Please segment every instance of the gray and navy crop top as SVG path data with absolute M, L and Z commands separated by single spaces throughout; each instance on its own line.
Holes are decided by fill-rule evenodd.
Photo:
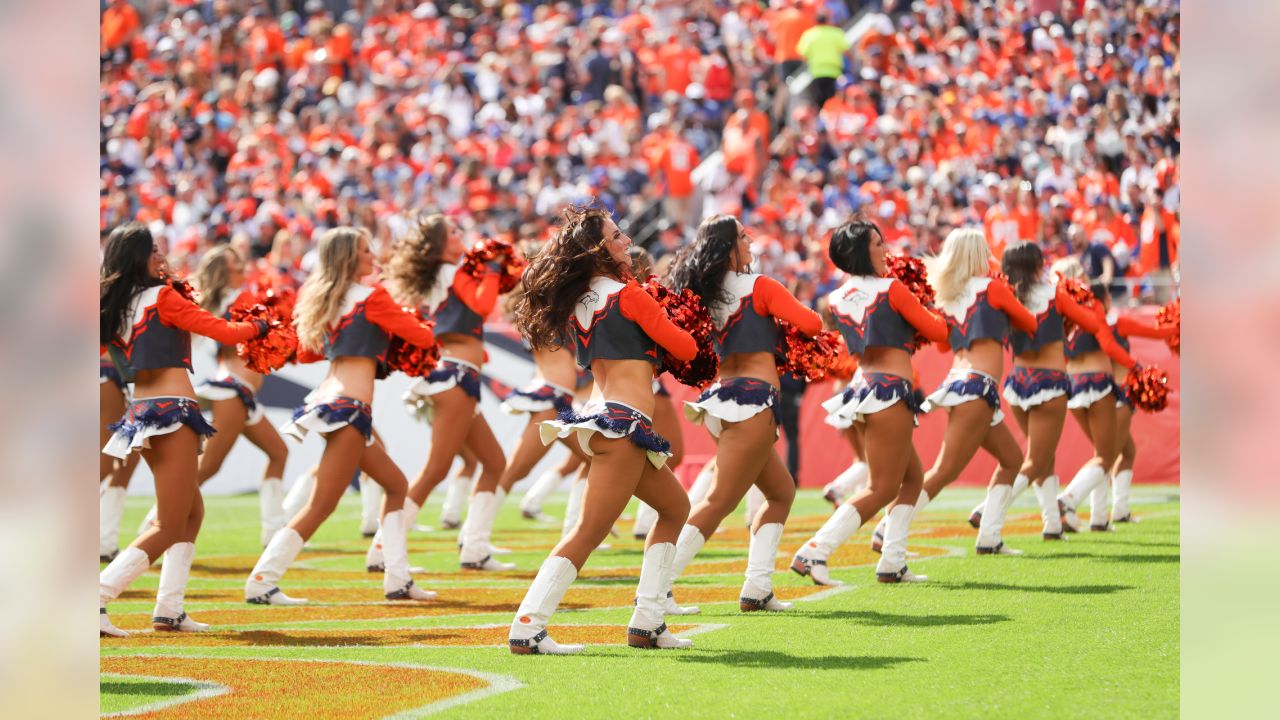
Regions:
M 696 343 L 691 335 L 671 322 L 659 304 L 634 281 L 624 283 L 606 276 L 595 276 L 586 292 L 580 296 L 571 321 L 578 365 L 589 369 L 593 360 L 645 360 L 660 366 L 659 346 L 682 361 L 692 360 L 697 354 Z
M 128 365 L 118 369 L 128 382 L 133 382 L 135 371 L 166 368 L 184 368 L 191 371 L 191 333 L 207 336 L 222 344 L 231 345 L 257 337 L 265 330 L 265 323 L 249 322 L 229 322 L 211 314 L 167 284 L 145 288 L 135 295 L 130 307 L 130 323 L 111 344 Z
M 383 360 L 393 334 L 417 346 L 428 347 L 436 342 L 432 330 L 397 303 L 382 285 L 369 286 L 353 285 L 348 289 L 337 321 L 326 333 L 323 358 L 331 361 L 339 357 L 365 357 Z M 299 358 L 302 363 L 318 360 L 321 356 L 300 350 Z
M 822 321 L 819 315 L 799 302 L 779 283 L 771 277 L 758 274 L 727 271 L 722 286 L 733 299 L 728 303 L 708 307 L 717 331 L 715 338 L 717 355 L 722 359 L 732 353 L 774 352 L 778 344 L 779 331 L 775 318 L 791 323 L 807 335 L 813 336 L 822 331 Z
M 971 277 L 959 298 L 947 303 L 940 303 L 939 307 L 949 325 L 949 342 L 953 351 L 968 350 L 974 342 L 981 339 L 992 339 L 1002 343 L 1006 340 L 1011 324 L 1030 334 L 1036 331 L 1036 318 L 1017 300 L 1005 281 L 987 276 Z
M 828 305 L 851 355 L 862 355 L 867 347 L 888 347 L 913 352 L 915 348 L 914 338 L 918 332 L 934 343 L 947 340 L 948 326 L 943 318 L 927 309 L 902 282 L 893 278 L 866 276 L 853 276 L 843 285 L 828 296 Z
M 484 276 L 479 280 L 466 273 L 459 272 L 460 264 L 443 264 L 439 271 L 437 281 L 432 290 L 423 301 L 423 313 L 434 320 L 436 335 L 459 334 L 483 340 L 483 328 L 485 320 L 495 307 L 499 294 L 499 270 L 486 266 Z

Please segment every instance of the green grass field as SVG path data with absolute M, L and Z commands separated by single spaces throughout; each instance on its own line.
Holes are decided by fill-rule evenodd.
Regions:
M 560 528 L 520 520 L 515 497 L 507 500 L 493 540 L 511 549 L 520 571 L 496 574 L 460 574 L 451 530 L 410 535 L 410 561 L 427 569 L 416 580 L 441 597 L 423 605 L 383 602 L 380 577 L 362 571 L 367 541 L 358 535 L 359 498 L 349 494 L 281 583 L 286 592 L 313 600 L 305 609 L 250 606 L 242 602 L 243 581 L 259 552 L 256 497 L 210 498 L 185 607 L 194 618 L 214 624 L 217 632 L 200 635 L 155 635 L 148 630 L 159 568 L 154 568 L 108 609 L 119 626 L 136 631 L 129 639 L 101 641 L 101 712 L 143 712 L 149 717 L 413 717 L 441 711 L 453 717 L 558 718 L 973 717 L 1176 717 L 1179 711 L 1179 489 L 1139 486 L 1133 507 L 1143 521 L 1106 534 L 1085 532 L 1060 543 L 1044 543 L 1030 492 L 1014 504 L 1006 534 L 1007 545 L 1027 551 L 1020 557 L 975 557 L 965 516 L 981 494 L 973 489 L 949 490 L 912 529 L 913 571 L 930 576 L 926 584 L 891 586 L 876 584 L 867 524 L 832 560 L 832 574 L 850 585 L 825 592 L 787 571 L 774 575 L 777 595 L 799 601 L 789 614 L 741 614 L 736 606 L 747 545 L 740 512 L 707 545 L 675 590 L 681 604 L 700 604 L 703 614 L 669 620 L 696 644 L 687 651 L 640 651 L 625 647 L 625 628 L 642 550 L 623 522 L 611 549 L 596 552 L 553 620 L 552 635 L 563 642 L 598 642 L 577 657 L 511 656 L 505 648 L 506 625 Z M 831 508 L 811 490 L 800 495 L 779 552 L 778 567 L 827 518 Z M 121 542 L 142 518 L 148 500 L 130 498 Z M 433 498 L 421 521 L 435 523 L 439 501 Z M 545 508 L 558 516 L 563 494 Z

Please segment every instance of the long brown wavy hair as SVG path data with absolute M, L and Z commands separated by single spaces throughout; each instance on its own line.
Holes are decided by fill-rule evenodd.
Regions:
M 396 243 L 383 273 L 389 292 L 401 304 L 417 306 L 437 283 L 448 232 L 448 220 L 441 214 L 422 215 L 412 231 Z
M 592 278 L 603 274 L 621 280 L 629 279 L 631 274 L 626 267 L 612 258 L 606 246 L 605 225 L 609 218 L 607 211 L 595 206 L 566 208 L 562 228 L 531 260 L 521 280 L 521 293 L 513 307 L 513 322 L 535 350 L 572 347 L 573 339 L 569 324 L 575 305 L 588 288 Z

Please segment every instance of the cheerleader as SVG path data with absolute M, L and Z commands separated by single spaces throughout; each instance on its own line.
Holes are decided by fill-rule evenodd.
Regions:
M 1068 408 L 1094 449 L 1094 455 L 1077 473 L 1058 499 L 1064 531 L 1077 533 L 1083 526 L 1076 513 L 1076 507 L 1100 487 L 1099 502 L 1091 505 L 1090 530 L 1102 533 L 1111 529 L 1107 513 L 1107 482 L 1120 457 L 1120 438 L 1117 405 L 1124 402 L 1122 387 L 1117 384 L 1112 369 L 1112 359 L 1093 335 L 1077 327 L 1067 336 L 1065 350 L 1072 387 Z M 1097 323 L 1106 325 L 1106 308 L 1099 298 L 1092 307 Z M 1063 264 L 1063 272 L 1080 280 L 1085 274 L 1078 264 Z M 1131 371 L 1140 368 L 1126 353 L 1123 364 Z M 1107 291 L 1095 284 L 1095 299 Z
M 1118 363 L 1128 366 L 1132 361 L 1095 314 L 1079 304 L 1054 276 L 1046 275 L 1042 252 L 1036 243 L 1020 242 L 1007 248 L 1002 259 L 1002 269 L 1014 289 L 1016 298 L 1036 317 L 1037 327 L 1033 334 L 1014 328 L 1009 335 L 1013 355 L 1013 372 L 1005 381 L 1003 394 L 1027 442 L 1026 456 L 1007 499 L 1000 508 L 983 502 L 971 515 L 970 523 L 980 529 L 983 524 L 1001 526 L 1010 503 L 1031 483 L 1039 502 L 1043 524 L 1042 537 L 1047 540 L 1062 540 L 1062 526 L 1057 504 L 1058 480 L 1054 473 L 1054 458 L 1065 420 L 1071 384 L 1067 374 L 1064 350 L 1065 320 L 1096 337 L 1101 348 Z
M 810 337 L 822 332 L 822 317 L 800 303 L 777 280 L 748 271 L 752 260 L 750 242 L 742 225 L 733 216 L 717 215 L 702 222 L 693 243 L 677 260 L 670 273 L 673 291 L 692 290 L 707 306 L 717 329 L 717 352 L 720 358 L 719 379 L 694 402 L 684 404 L 687 419 L 705 426 L 715 440 L 717 469 L 707 496 L 693 509 L 677 544 L 671 579 L 677 578 L 728 514 L 734 510 L 752 485 L 760 489 L 765 501 L 752 521 L 746 578 L 740 597 L 741 612 L 788 610 L 792 605 L 778 600 L 772 591 L 772 575 L 779 541 L 795 495 L 795 482 L 774 447 L 778 433 L 779 378 L 774 353 L 779 341 L 778 319 L 788 322 Z M 680 609 L 672 598 L 666 600 L 668 614 L 692 614 L 697 608 Z
M 988 506 L 1003 507 L 1022 462 L 1022 451 L 1003 420 L 998 387 L 1003 370 L 1003 345 L 1011 325 L 1033 334 L 1037 326 L 1034 316 L 1019 302 L 1005 281 L 990 276 L 991 252 L 980 228 L 958 228 L 950 232 L 929 272 L 939 306 L 949 326 L 949 344 L 955 354 L 952 368 L 939 388 L 926 399 L 923 410 L 943 407 L 950 413 L 942 447 L 933 467 L 924 475 L 924 487 L 916 501 L 896 504 L 886 516 L 882 536 L 883 553 L 877 569 L 877 580 L 889 583 L 926 580 L 924 576 L 913 576 L 906 568 L 906 539 L 911 519 L 956 478 L 981 446 L 999 461 L 989 487 Z M 1004 546 L 1000 536 L 1002 528 L 994 522 L 1003 515 L 993 514 L 990 522 L 984 516 L 976 547 L 977 554 L 1021 554 Z
M 683 463 L 684 453 L 684 442 L 682 430 L 674 403 L 669 392 L 659 376 L 653 380 L 653 389 L 655 394 L 654 427 L 657 433 L 668 440 L 671 446 L 667 466 L 674 472 Z M 657 513 L 653 508 L 642 502 L 638 502 L 632 530 L 633 537 L 638 540 L 645 539 L 657 518 Z M 651 255 L 643 248 L 634 245 L 629 251 L 632 261 L 633 274 L 640 281 L 647 281 L 653 274 L 653 261 Z
M 689 512 L 687 496 L 665 463 L 670 445 L 652 429 L 654 402 L 651 380 L 659 363 L 659 348 L 685 361 L 697 355 L 695 339 L 669 321 L 661 306 L 634 281 L 627 251 L 632 242 L 601 209 L 589 208 L 567 210 L 565 225 L 532 262 L 522 280 L 524 291 L 515 308 L 514 322 L 534 348 L 575 346 L 579 365 L 590 368 L 596 380 L 592 398 L 580 411 L 563 413 L 558 420 L 542 424 L 543 440 L 574 437 L 591 460 L 580 518 L 569 535 L 561 540 L 542 564 L 510 627 L 509 646 L 512 654 L 566 654 L 581 651 L 583 646 L 558 645 L 548 635 L 546 624 L 591 552 L 603 541 L 633 495 L 655 508 L 660 513 L 645 548 L 633 615 L 628 626 L 628 644 L 634 647 L 681 648 L 693 644 L 669 634 L 664 618 L 663 602 L 670 587 L 674 542 Z
M 100 452 L 100 562 L 111 562 L 118 553 L 118 536 L 128 486 L 140 456 L 131 452 L 123 461 Z M 103 346 L 100 351 L 100 437 L 99 448 L 105 446 L 113 433 L 110 426 L 123 416 L 128 407 L 129 392 L 128 387 Z
M 102 451 L 121 460 L 138 450 L 154 475 L 158 510 L 157 519 L 100 573 L 100 636 L 127 636 L 109 621 L 105 605 L 117 597 L 161 555 L 165 554 L 152 624 L 157 631 L 203 631 L 209 626 L 193 621 L 183 610 L 184 593 L 194 554 L 194 543 L 203 519 L 203 503 L 198 487 L 198 458 L 205 440 L 215 432 L 201 415 L 190 380 L 190 333 L 194 332 L 230 344 L 261 336 L 268 329 L 265 321 L 229 323 L 207 313 L 163 277 L 165 261 L 146 226 L 130 222 L 113 230 L 106 244 L 100 282 L 100 343 L 113 345 L 113 355 L 128 363 L 116 367 L 124 380 L 134 382 L 134 398 L 124 416 L 112 426 L 113 434 Z
M 196 396 L 211 403 L 214 426 L 221 432 L 210 440 L 200 461 L 199 478 L 201 485 L 215 475 L 241 434 L 268 456 L 259 493 L 261 530 L 260 539 L 264 547 L 287 520 L 282 507 L 284 493 L 282 480 L 289 451 L 278 432 L 265 416 L 264 409 L 256 398 L 265 376 L 250 369 L 236 353 L 234 346 L 219 343 L 217 347 L 218 368 L 215 378 L 199 385 Z M 227 245 L 208 251 L 197 268 L 195 279 L 203 309 L 229 320 L 229 308 L 239 294 L 245 275 L 243 259 Z
M 829 577 L 827 560 L 862 524 L 897 498 L 898 507 L 909 508 L 921 490 L 923 470 L 911 441 L 920 407 L 919 394 L 913 385 L 911 355 L 915 350 L 917 332 L 932 342 L 946 341 L 948 324 L 940 316 L 926 309 L 902 282 L 886 276 L 886 246 L 878 225 L 859 218 L 837 229 L 832 235 L 828 253 L 835 266 L 849 275 L 849 279 L 829 296 L 828 307 L 851 355 L 857 357 L 859 369 L 846 389 L 823 404 L 828 413 L 826 422 L 840 429 L 853 429 L 862 438 L 869 463 L 869 483 L 839 507 L 819 531 L 795 553 L 790 569 L 820 585 L 843 585 Z
M 406 538 L 408 524 L 403 508 L 407 490 L 407 479 L 372 435 L 372 401 L 379 362 L 394 335 L 422 348 L 435 343 L 431 330 L 404 311 L 381 285 L 367 286 L 358 282 L 375 270 L 368 232 L 352 227 L 337 227 L 323 233 L 317 247 L 318 265 L 300 289 L 294 313 L 301 363 L 325 359 L 330 361 L 329 374 L 281 430 L 300 442 L 310 430 L 325 437 L 326 446 L 314 474 L 315 483 L 306 506 L 283 528 L 276 532 L 245 583 L 245 598 L 250 604 L 297 605 L 307 600 L 290 598 L 279 589 L 278 582 L 319 526 L 331 515 L 358 468 L 368 474 L 384 489 L 381 524 L 371 544 L 379 547 L 384 575 L 384 596 L 390 600 L 428 600 L 436 595 L 415 586 L 409 568 Z
M 485 359 L 482 326 L 498 300 L 501 263 L 490 261 L 479 278 L 459 271 L 465 250 L 461 231 L 440 213 L 423 217 L 411 234 L 399 242 L 388 268 L 388 277 L 401 303 L 417 305 L 434 320 L 441 348 L 440 364 L 430 375 L 411 386 L 404 399 L 411 413 L 433 426 L 428 459 L 409 490 L 409 516 L 411 525 L 431 491 L 446 478 L 455 458 L 464 446 L 474 453 L 482 468 L 470 500 L 468 516 L 460 532 L 460 563 L 463 570 L 514 570 L 515 565 L 494 560 L 488 538 L 505 492 L 498 486 L 507 464 L 501 447 L 480 410 L 480 369 Z M 434 424 L 436 416 L 448 418 L 449 422 Z
M 1129 507 L 1129 494 L 1133 478 L 1133 468 L 1136 456 L 1136 446 L 1131 431 L 1133 404 L 1125 388 L 1125 382 L 1130 371 L 1129 367 L 1115 360 L 1113 355 L 1112 367 L 1117 387 L 1117 420 L 1119 453 L 1112 471 L 1112 494 L 1111 519 L 1113 523 L 1135 522 Z M 1111 307 L 1111 297 L 1106 285 L 1101 283 L 1094 283 L 1091 288 L 1095 296 L 1099 298 L 1107 312 L 1106 319 L 1118 343 L 1127 353 L 1130 349 L 1128 337 L 1145 337 L 1168 341 L 1180 332 L 1176 326 L 1159 327 L 1146 324 L 1133 318 L 1121 316 Z M 1105 500 L 1098 497 L 1099 491 L 1096 487 L 1091 496 L 1091 507 L 1100 507 Z

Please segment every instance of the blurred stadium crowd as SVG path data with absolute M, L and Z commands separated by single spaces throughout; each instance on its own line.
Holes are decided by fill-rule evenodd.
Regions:
M 717 213 L 737 214 L 750 230 L 761 267 L 810 301 L 839 283 L 822 249 L 831 229 L 859 210 L 877 221 L 892 244 L 917 255 L 935 251 L 951 227 L 981 223 L 996 254 L 1019 239 L 1039 242 L 1050 258 L 1072 254 L 1131 301 L 1163 301 L 1176 291 L 1179 237 L 1179 3 L 1175 0 L 888 0 L 608 0 L 597 2 L 350 0 L 108 0 L 101 15 L 100 228 L 139 218 L 165 240 L 173 267 L 188 268 L 213 244 L 230 242 L 274 281 L 297 283 L 308 271 L 313 237 L 328 226 L 352 224 L 369 228 L 384 249 L 423 211 L 445 212 L 472 234 L 536 242 L 552 231 L 561 207 L 595 198 L 660 259 L 688 242 L 701 218 Z

